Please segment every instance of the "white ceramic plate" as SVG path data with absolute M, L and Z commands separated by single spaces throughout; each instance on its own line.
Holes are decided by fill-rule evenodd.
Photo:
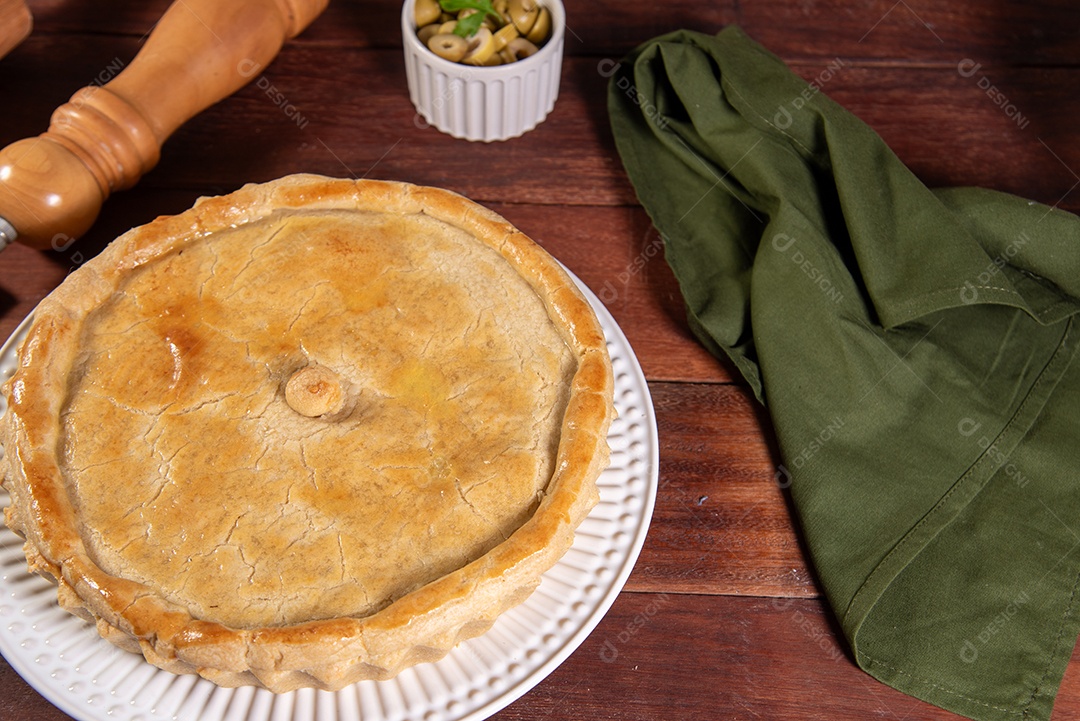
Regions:
M 646 537 L 658 484 L 658 443 L 654 411 L 643 373 L 625 337 L 602 303 L 578 281 L 604 326 L 615 374 L 615 405 L 619 413 L 610 430 L 611 465 L 599 478 L 600 502 L 581 525 L 571 549 L 543 578 L 539 587 L 527 601 L 502 615 L 485 635 L 462 643 L 439 662 L 411 667 L 389 681 L 359 683 L 334 693 L 306 689 L 279 695 L 255 688 L 225 689 L 193 676 L 177 676 L 159 669 L 101 639 L 91 626 L 59 609 L 53 584 L 27 571 L 19 537 L 0 525 L 0 652 L 28 683 L 62 710 L 80 721 L 371 721 L 480 721 L 499 711 L 539 683 L 581 644 L 607 611 L 626 581 Z M 15 348 L 29 327 L 29 317 L 0 350 L 0 380 L 9 377 L 16 368 Z M 7 506 L 9 496 L 0 490 L 0 506 Z M 0 398 L 0 415 L 7 409 Z

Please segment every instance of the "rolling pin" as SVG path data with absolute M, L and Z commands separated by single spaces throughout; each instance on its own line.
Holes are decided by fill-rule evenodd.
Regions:
M 32 16 L 28 8 L 23 0 L 0 0 L 0 59 L 23 41 L 29 34 L 32 28 Z
M 286 40 L 297 35 L 322 12 L 329 0 L 176 0 L 166 11 L 132 62 L 109 83 L 82 88 L 53 113 L 48 130 L 39 136 L 18 141 L 0 151 L 0 250 L 13 240 L 41 249 L 64 249 L 92 225 L 109 194 L 132 186 L 159 161 L 161 144 L 185 121 L 245 85 L 272 61 Z

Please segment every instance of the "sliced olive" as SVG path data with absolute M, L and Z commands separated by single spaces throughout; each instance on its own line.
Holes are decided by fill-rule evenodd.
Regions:
M 439 33 L 440 25 L 432 23 L 421 28 L 420 29 L 417 34 L 420 42 L 426 45 L 431 38 Z
M 506 12 L 508 5 L 508 0 L 494 0 L 493 7 L 497 13 L 502 14 Z
M 504 60 L 499 53 L 492 53 L 488 60 L 483 63 L 483 66 L 489 67 L 494 66 L 498 66 L 504 64 Z
M 416 0 L 414 8 L 414 14 L 416 25 L 419 28 L 426 26 L 437 21 L 442 13 L 442 11 L 437 0 Z
M 475 65 L 483 65 L 495 52 L 495 45 L 492 33 L 486 28 L 481 27 L 477 31 L 475 35 L 470 38 L 467 44 L 468 48 L 467 54 L 463 57 L 462 62 Z
M 458 13 L 457 19 L 460 21 L 481 11 L 474 8 L 466 8 Z M 496 30 L 496 25 L 489 15 L 486 14 L 481 24 L 482 27 L 486 27 L 493 32 Z
M 496 52 L 500 52 L 505 49 L 508 43 L 519 36 L 519 33 L 512 23 L 504 26 L 493 34 Z
M 441 24 L 439 28 L 439 34 L 453 34 L 456 28 L 457 24 L 457 20 L 451 20 Z
M 531 42 L 524 38 L 519 37 L 509 42 L 505 50 L 507 52 L 513 56 L 515 60 L 520 60 L 531 56 L 538 52 L 538 48 Z
M 514 62 L 518 59 L 514 55 L 508 48 L 504 48 L 504 49 L 498 52 L 498 54 L 504 64 L 509 64 Z
M 550 12 L 546 7 L 542 7 L 532 28 L 525 36 L 529 41 L 539 46 L 549 37 L 551 30 L 551 16 Z
M 508 5 L 508 12 L 510 19 L 522 35 L 527 35 L 535 23 L 539 14 L 539 8 L 535 0 L 509 0 Z
M 469 43 L 465 39 L 451 33 L 441 33 L 433 36 L 428 42 L 428 47 L 438 56 L 453 62 L 459 62 L 464 58 L 469 49 Z

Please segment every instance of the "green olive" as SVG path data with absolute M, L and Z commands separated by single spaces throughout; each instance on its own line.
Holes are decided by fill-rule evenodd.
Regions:
M 539 46 L 548 38 L 551 32 L 551 16 L 550 12 L 546 7 L 542 7 L 532 28 L 525 36 L 531 42 Z
M 469 39 L 468 43 L 468 53 L 462 58 L 461 62 L 476 65 L 484 65 L 489 58 L 495 53 L 495 45 L 492 33 L 486 28 L 481 27 L 477 30 L 476 34 Z
M 417 34 L 420 42 L 426 45 L 431 38 L 439 33 L 440 25 L 433 23 L 420 28 Z
M 535 0 L 509 0 L 508 5 L 508 12 L 510 19 L 517 28 L 521 34 L 526 35 L 529 33 L 536 21 L 539 14 L 539 9 Z
M 469 44 L 465 39 L 451 33 L 442 33 L 432 36 L 428 42 L 428 46 L 434 53 L 440 57 L 453 62 L 459 62 L 464 58 L 469 49 Z
M 531 56 L 538 52 L 537 46 L 525 38 L 519 37 L 509 42 L 504 52 L 508 53 L 516 60 L 520 60 Z
M 496 52 L 500 52 L 505 49 L 508 43 L 519 36 L 517 29 L 513 24 L 507 24 L 493 34 Z
M 437 0 L 416 0 L 414 8 L 414 15 L 416 26 L 421 28 L 437 21 L 442 12 L 439 4 Z
M 438 0 L 416 0 L 416 13 L 418 24 L 417 37 L 437 55 L 447 60 L 479 66 L 494 66 L 514 62 L 534 55 L 551 36 L 553 20 L 550 10 L 541 6 L 538 0 L 493 0 L 492 6 L 506 21 L 496 29 L 499 23 L 485 14 L 484 22 L 471 37 L 466 38 L 454 33 L 460 21 L 481 11 L 473 8 L 465 8 L 455 16 L 444 12 L 434 13 L 431 8 L 440 9 Z

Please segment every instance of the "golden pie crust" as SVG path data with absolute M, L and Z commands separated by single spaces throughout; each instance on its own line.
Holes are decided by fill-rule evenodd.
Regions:
M 133 229 L 73 274 L 40 305 L 20 351 L 18 371 L 3 389 L 10 406 L 0 425 L 4 485 L 12 495 L 5 522 L 23 536 L 29 568 L 57 581 L 60 605 L 95 624 L 103 637 L 170 672 L 195 673 L 223 686 L 258 685 L 279 693 L 308 685 L 333 691 L 361 679 L 387 679 L 411 664 L 438 659 L 461 640 L 483 633 L 501 612 L 524 600 L 572 543 L 574 531 L 597 501 L 596 479 L 609 460 L 606 436 L 613 413 L 611 368 L 600 323 L 567 274 L 550 256 L 499 216 L 449 191 L 390 182 L 350 181 L 301 174 L 200 201 L 188 212 Z

